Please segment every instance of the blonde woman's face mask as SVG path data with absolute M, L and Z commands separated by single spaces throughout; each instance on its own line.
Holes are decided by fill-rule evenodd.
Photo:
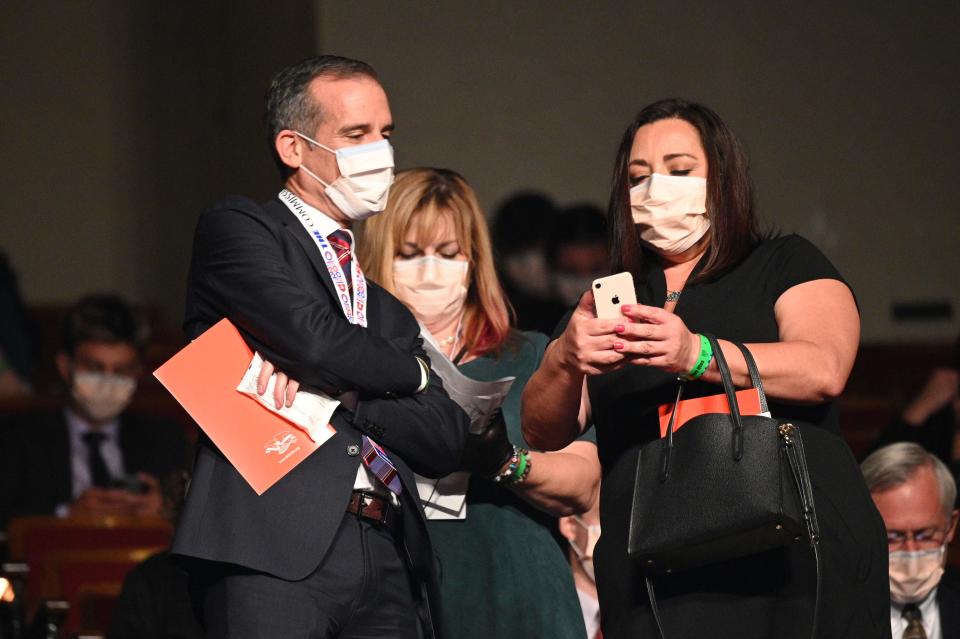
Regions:
M 436 221 L 436 231 L 432 237 L 424 239 L 418 236 L 416 224 L 412 225 L 403 240 L 394 261 L 393 278 L 397 297 L 408 306 L 417 318 L 427 326 L 441 326 L 460 318 L 464 310 L 469 284 L 469 261 L 462 251 L 452 221 L 445 215 Z

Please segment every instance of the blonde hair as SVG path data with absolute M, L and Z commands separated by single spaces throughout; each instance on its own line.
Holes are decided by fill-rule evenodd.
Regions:
M 386 211 L 365 221 L 362 240 L 359 244 L 359 259 L 367 276 L 392 293 L 396 292 L 393 277 L 393 264 L 404 238 L 412 228 L 422 244 L 433 240 L 441 226 L 438 222 L 445 216 L 452 222 L 460 248 L 470 264 L 470 279 L 462 326 L 463 341 L 471 355 L 477 356 L 501 350 L 509 335 L 512 312 L 496 274 L 487 223 L 474 192 L 463 177 L 449 169 L 417 168 L 400 172 L 390 190 Z

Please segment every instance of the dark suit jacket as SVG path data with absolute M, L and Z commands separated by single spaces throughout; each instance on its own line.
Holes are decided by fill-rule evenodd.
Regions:
M 0 524 L 4 527 L 10 518 L 23 515 L 51 515 L 59 504 L 73 502 L 72 468 L 68 426 L 63 410 L 52 412 L 25 414 L 7 418 L 0 425 Z M 119 444 L 126 473 L 146 472 L 160 479 L 171 472 L 187 467 L 187 443 L 181 426 L 170 421 L 148 416 L 124 413 L 120 415 Z
M 278 198 L 261 206 L 245 198 L 228 198 L 204 213 L 198 222 L 188 283 L 185 330 L 193 339 L 222 318 L 229 317 L 252 347 L 296 380 L 332 393 L 354 390 L 361 394 L 355 413 L 339 408 L 331 421 L 337 434 L 259 497 L 210 441 L 201 437 L 193 477 L 172 549 L 176 555 L 237 565 L 289 580 L 303 579 L 318 567 L 343 517 L 361 460 L 357 453 L 361 434 L 368 434 L 386 449 L 403 482 L 403 536 L 409 562 L 423 586 L 424 622 L 439 618 L 429 610 L 438 606 L 436 571 L 412 471 L 431 477 L 442 476 L 458 468 L 468 425 L 467 416 L 447 396 L 434 373 L 426 393 L 414 394 L 421 377 L 414 355 L 425 358 L 415 319 L 400 302 L 369 281 L 367 329 L 349 324 L 334 295 L 333 284 L 319 251 L 299 221 Z
M 937 596 L 943 639 L 960 639 L 960 573 L 957 569 L 948 567 L 938 587 Z

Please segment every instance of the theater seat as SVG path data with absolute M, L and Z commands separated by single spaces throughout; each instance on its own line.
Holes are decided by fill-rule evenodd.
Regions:
M 46 589 L 52 582 L 47 579 L 54 553 L 60 553 L 57 557 L 69 551 L 84 551 L 93 552 L 104 550 L 158 549 L 170 546 L 172 527 L 164 519 L 127 516 L 103 516 L 99 517 L 80 517 L 63 519 L 52 517 L 24 517 L 11 520 L 7 530 L 9 556 L 11 560 L 25 562 L 30 566 L 25 596 L 26 610 L 31 616 L 42 598 L 57 598 L 57 593 Z

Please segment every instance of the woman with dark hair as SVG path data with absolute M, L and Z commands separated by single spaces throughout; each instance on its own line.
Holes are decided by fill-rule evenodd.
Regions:
M 750 387 L 746 363 L 731 339 L 747 344 L 756 358 L 774 417 L 804 420 L 839 435 L 835 398 L 842 392 L 853 363 L 859 341 L 859 317 L 852 292 L 832 264 L 812 244 L 797 236 L 769 237 L 759 229 L 745 154 L 732 132 L 714 112 L 700 105 L 670 98 L 645 107 L 626 130 L 616 160 L 609 214 L 612 270 L 632 272 L 639 304 L 623 307 L 621 319 L 596 319 L 593 293 L 588 291 L 557 333 L 522 397 L 524 434 L 532 445 L 549 451 L 564 446 L 592 425 L 596 426 L 603 479 L 601 494 L 602 535 L 594 555 L 605 638 L 658 636 L 640 567 L 631 563 L 626 551 L 638 448 L 660 436 L 657 407 L 675 400 L 679 375 L 687 379 L 684 398 L 719 394 L 721 381 L 716 362 L 701 346 L 703 332 L 715 334 L 738 387 Z M 655 578 L 658 601 L 665 637 L 797 638 L 810 636 L 816 577 L 808 546 L 795 545 Z M 823 533 L 823 592 L 818 637 L 889 637 L 886 549 L 883 527 L 851 456 L 848 462 L 810 469 Z

